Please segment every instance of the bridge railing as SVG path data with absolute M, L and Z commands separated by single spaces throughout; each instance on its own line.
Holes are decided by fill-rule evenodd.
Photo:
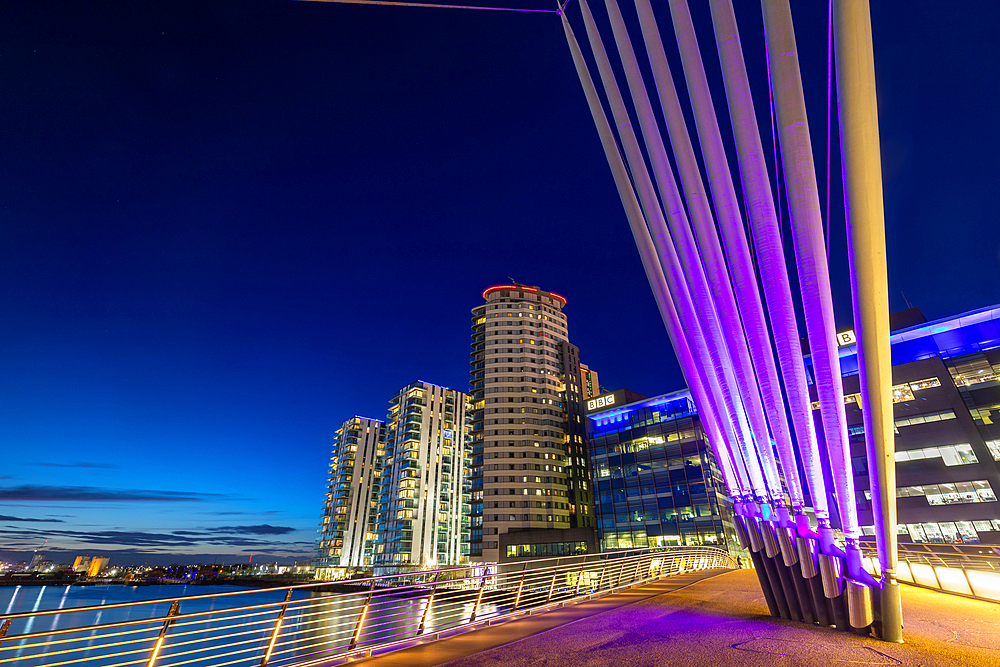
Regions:
M 963 545 L 898 543 L 899 565 L 897 574 L 899 581 L 942 591 L 1000 603 L 1000 547 L 967 544 Z M 865 547 L 866 567 L 876 575 L 880 575 L 873 543 Z
M 681 547 L 670 549 L 646 549 L 444 569 L 330 583 L 324 582 L 287 587 L 33 612 L 0 616 L 0 667 L 60 667 L 64 665 L 84 665 L 88 667 L 124 667 L 129 664 L 150 667 L 300 667 L 336 663 L 437 639 L 485 625 L 602 595 L 679 572 L 735 566 L 735 558 L 715 547 Z

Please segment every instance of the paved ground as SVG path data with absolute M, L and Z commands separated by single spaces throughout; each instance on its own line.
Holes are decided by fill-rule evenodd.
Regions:
M 449 667 L 647 667 L 794 667 L 830 664 L 904 665 L 916 667 L 997 667 L 1000 663 L 1000 606 L 903 585 L 904 644 L 890 644 L 840 631 L 770 618 L 753 570 L 705 573 L 669 578 L 648 587 L 508 623 L 365 661 L 366 667 L 420 667 L 447 663 Z

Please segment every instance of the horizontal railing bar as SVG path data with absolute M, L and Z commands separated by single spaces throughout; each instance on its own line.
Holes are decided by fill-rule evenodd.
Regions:
M 5 615 L 1 618 L 11 619 L 43 616 L 64 613 L 94 611 L 126 607 L 136 607 L 154 604 L 165 604 L 170 598 L 87 606 L 68 609 L 46 610 Z M 232 597 L 243 595 L 259 595 L 271 592 L 297 591 L 327 586 L 332 582 L 315 582 L 311 583 L 264 589 L 255 589 L 222 593 L 185 596 L 177 599 L 186 601 Z M 369 585 L 373 582 L 383 581 L 419 575 L 424 576 L 442 573 L 475 570 L 483 567 L 465 566 L 455 567 L 424 571 L 407 575 L 383 575 L 351 580 L 351 584 L 332 584 L 339 585 Z M 470 581 L 477 580 L 482 576 L 473 574 L 466 577 L 439 581 L 438 585 L 458 581 Z M 539 559 L 531 562 L 541 563 L 562 560 L 569 558 L 584 558 L 584 556 L 564 556 Z M 337 594 L 338 595 L 355 595 L 365 592 L 360 590 Z M 631 550 L 644 552 L 650 551 L 650 548 Z M 415 586 L 419 584 L 413 583 L 405 586 Z M 429 586 L 430 582 L 422 584 Z M 275 603 L 280 606 L 283 602 Z M 615 553 L 629 553 L 624 551 Z M 516 574 L 515 570 L 509 574 Z
M 250 647 L 238 650 L 211 656 L 213 658 L 220 658 L 240 654 L 244 654 L 250 652 L 259 653 L 262 651 L 259 641 L 257 646 L 250 648 Z M 192 655 L 202 652 L 201 650 L 173 652 L 160 654 L 165 659 Z M 179 662 L 171 661 L 163 667 L 175 667 L 179 665 L 188 664 L 204 658 L 198 658 L 196 659 L 183 661 Z M 218 647 L 224 649 L 231 648 L 245 642 L 239 642 L 235 644 L 226 644 L 218 645 Z
M 95 659 L 106 665 L 108 658 L 148 655 L 156 630 L 171 628 L 155 667 L 180 667 L 197 663 L 198 667 L 218 667 L 260 659 L 267 650 L 272 667 L 304 667 L 342 658 L 371 654 L 467 631 L 476 627 L 604 595 L 678 572 L 682 559 L 688 570 L 731 564 L 732 558 L 717 547 L 674 550 L 640 549 L 633 552 L 556 557 L 501 565 L 445 568 L 431 572 L 379 576 L 350 582 L 357 590 L 328 593 L 314 589 L 330 584 L 321 582 L 269 589 L 180 597 L 174 599 L 185 604 L 192 600 L 285 591 L 286 599 L 142 619 L 8 635 L 0 646 L 0 654 L 11 656 L 4 662 L 77 655 L 75 659 L 57 664 L 82 664 Z M 12 619 L 81 612 L 166 603 L 165 599 L 0 616 Z M 951 561 L 968 561 L 968 554 L 942 554 Z M 290 600 L 292 593 L 306 588 L 309 596 Z M 121 663 L 121 667 L 145 662 L 141 659 Z M 34 652 L 62 646 L 58 651 Z M 17 659 L 5 649 L 17 650 Z M 124 648 L 112 654 L 99 652 Z M 268 646 L 268 636 L 278 641 Z M 280 634 L 270 635 L 272 626 Z M 440 573 L 453 577 L 441 580 Z

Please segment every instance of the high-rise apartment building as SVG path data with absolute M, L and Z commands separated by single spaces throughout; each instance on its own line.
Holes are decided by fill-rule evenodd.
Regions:
M 318 560 L 316 564 L 318 568 L 368 567 L 372 561 L 380 464 L 383 453 L 386 424 L 380 420 L 356 416 L 342 423 L 336 432 L 332 449 L 327 488 L 319 530 Z
M 598 373 L 585 364 L 580 363 L 581 377 L 581 385 L 582 395 L 584 399 L 588 399 L 593 398 L 601 394 L 599 382 Z
M 471 442 L 472 524 L 470 558 L 493 563 L 508 559 L 507 543 L 513 533 L 577 528 L 592 534 L 594 525 L 578 349 L 569 342 L 566 317 L 562 312 L 567 299 L 535 287 L 517 284 L 491 287 L 483 292 L 485 303 L 472 309 L 471 412 Z M 553 544 L 566 541 L 553 536 Z
M 466 464 L 466 418 L 468 397 L 465 393 L 418 380 L 402 388 L 391 400 L 387 420 L 385 453 L 378 501 L 377 536 L 373 563 L 377 568 L 418 567 L 460 563 L 467 559 L 469 521 Z

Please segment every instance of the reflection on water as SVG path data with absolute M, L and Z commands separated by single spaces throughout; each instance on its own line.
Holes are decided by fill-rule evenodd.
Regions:
M 171 621 L 156 660 L 157 667 L 184 664 L 193 667 L 218 663 L 221 654 L 229 665 L 259 666 L 274 633 L 278 633 L 269 664 L 277 666 L 309 657 L 322 657 L 383 642 L 403 640 L 468 622 L 476 606 L 477 590 L 450 591 L 438 589 L 431 606 L 429 587 L 394 593 L 367 590 L 345 595 L 296 590 L 284 606 L 285 591 L 262 589 L 244 595 L 185 600 L 188 596 L 231 593 L 241 589 L 225 586 L 173 586 L 137 587 L 115 586 L 20 587 L 0 588 L 0 607 L 6 614 L 59 609 L 62 613 L 14 620 L 6 638 L 0 645 L 0 665 L 15 663 L 19 667 L 41 667 L 71 659 L 92 667 L 145 663 L 153 651 L 172 601 L 179 600 L 181 616 Z M 482 618 L 506 611 L 514 600 L 512 592 L 481 601 L 475 616 Z M 15 637 L 32 631 L 81 628 L 79 633 L 24 640 Z M 139 606 L 73 612 L 74 608 L 156 600 Z M 90 630 L 87 626 L 148 619 L 148 623 Z M 263 604 L 261 609 L 232 609 Z

